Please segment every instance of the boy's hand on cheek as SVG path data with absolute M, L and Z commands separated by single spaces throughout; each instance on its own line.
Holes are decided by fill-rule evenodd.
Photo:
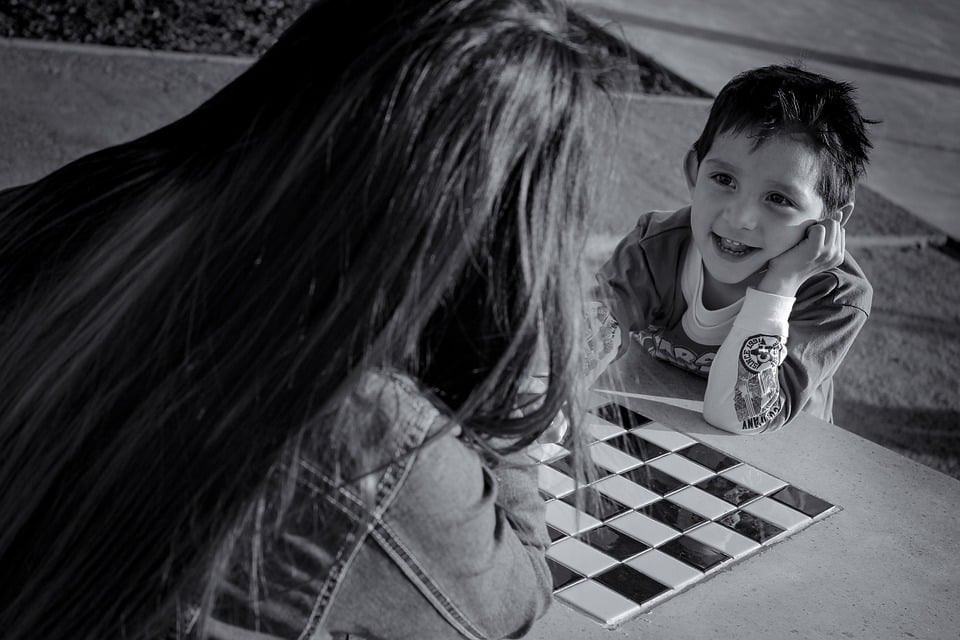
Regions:
M 837 220 L 827 219 L 812 224 L 807 228 L 805 237 L 797 244 L 769 262 L 767 271 L 757 286 L 758 290 L 783 296 L 794 297 L 801 284 L 811 276 L 837 266 L 843 262 L 845 247 L 845 232 Z

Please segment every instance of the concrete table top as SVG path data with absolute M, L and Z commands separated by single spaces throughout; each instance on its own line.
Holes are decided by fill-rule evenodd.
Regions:
M 542 640 L 632 638 L 674 640 L 716 638 L 760 639 L 787 638 L 916 638 L 934 640 L 960 637 L 960 537 L 955 534 L 960 521 L 960 482 L 806 414 L 784 429 L 767 435 L 739 436 L 717 430 L 704 422 L 700 413 L 704 382 L 632 348 L 594 388 L 624 391 L 631 395 L 601 395 L 604 401 L 614 400 L 777 476 L 838 506 L 840 510 L 730 567 L 610 631 L 557 602 L 528 637 Z

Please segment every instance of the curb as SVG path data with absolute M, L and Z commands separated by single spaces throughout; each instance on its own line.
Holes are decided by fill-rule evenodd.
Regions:
M 705 106 L 709 106 L 713 104 L 715 98 L 709 97 L 686 96 L 666 94 L 653 94 L 630 91 L 614 94 L 619 98 L 652 102 L 656 102 L 664 104 L 697 104 Z
M 62 53 L 95 55 L 107 57 L 133 57 L 154 59 L 177 62 L 208 62 L 230 64 L 245 66 L 252 64 L 257 58 L 248 56 L 233 56 L 218 54 L 212 54 L 155 50 L 131 47 L 39 40 L 20 38 L 0 38 L 0 47 L 28 50 Z

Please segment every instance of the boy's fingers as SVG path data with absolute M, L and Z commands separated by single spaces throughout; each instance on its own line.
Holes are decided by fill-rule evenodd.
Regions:
M 536 409 L 542 403 L 543 397 L 548 388 L 547 380 L 538 377 L 526 376 L 519 382 L 515 408 L 510 412 L 509 416 L 515 418 L 519 418 Z
M 539 395 L 545 393 L 548 387 L 547 382 L 539 377 L 527 376 L 521 380 L 518 390 L 521 394 Z
M 835 247 L 842 248 L 845 234 L 842 226 L 836 220 L 830 219 L 826 219 L 812 225 L 808 231 L 808 237 L 815 241 L 819 240 L 822 246 L 828 250 Z
M 551 422 L 547 429 L 537 438 L 537 442 L 542 443 L 560 443 L 564 438 L 569 428 L 569 423 L 561 410 Z
M 824 264 L 830 267 L 836 266 L 842 262 L 845 251 L 845 229 L 835 220 L 824 220 L 820 224 L 824 227 L 825 234 L 821 251 Z
M 827 227 L 828 231 L 828 235 L 827 239 L 829 242 L 828 246 L 837 247 L 842 250 L 844 245 L 845 231 L 843 227 L 835 220 L 829 220 L 830 225 Z
M 806 238 L 816 245 L 823 245 L 827 236 L 827 228 L 821 223 L 811 224 L 807 229 Z

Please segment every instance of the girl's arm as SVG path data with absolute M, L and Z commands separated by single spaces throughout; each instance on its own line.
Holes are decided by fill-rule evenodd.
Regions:
M 440 618 L 464 637 L 485 638 L 518 637 L 525 634 L 550 605 L 553 581 L 544 556 L 550 543 L 545 524 L 544 504 L 538 493 L 536 465 L 522 451 L 512 455 L 493 468 L 484 463 L 479 453 L 448 432 L 422 448 L 395 503 L 383 518 L 398 548 L 404 549 L 404 559 L 396 564 L 410 580 L 408 588 L 420 593 L 415 609 L 410 609 L 406 622 L 394 620 L 382 632 L 388 637 L 419 637 Z M 389 576 L 381 573 L 376 582 L 388 587 Z

